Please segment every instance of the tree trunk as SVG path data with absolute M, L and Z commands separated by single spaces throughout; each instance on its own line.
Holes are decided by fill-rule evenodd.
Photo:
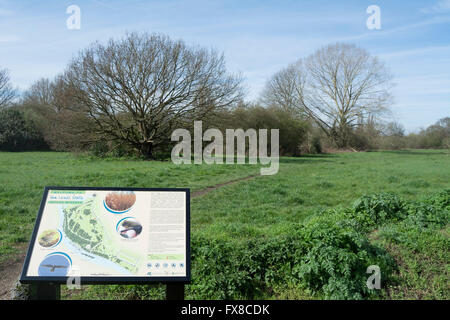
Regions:
M 153 158 L 153 146 L 152 142 L 143 142 L 140 147 L 140 153 L 142 157 L 146 160 L 149 160 Z
M 342 124 L 338 127 L 336 140 L 338 148 L 343 149 L 347 148 L 349 145 L 350 132 L 349 127 L 344 124 Z

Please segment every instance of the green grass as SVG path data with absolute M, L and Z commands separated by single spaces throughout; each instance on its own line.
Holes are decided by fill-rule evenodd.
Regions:
M 381 235 L 382 241 L 380 241 L 387 249 L 390 254 L 394 256 L 398 265 L 398 269 L 392 282 L 388 287 L 386 291 L 386 297 L 392 299 L 437 299 L 448 300 L 450 293 L 449 283 L 450 275 L 450 269 L 448 263 L 450 260 L 449 245 L 450 247 L 449 239 L 450 233 L 449 226 L 439 230 L 423 230 L 413 229 L 409 231 L 414 233 L 414 235 L 410 235 L 412 239 L 416 239 L 419 247 L 409 245 L 404 243 L 400 243 L 386 235 Z M 398 226 L 390 226 L 390 228 L 398 228 Z
M 257 173 L 259 168 L 249 165 L 208 166 L 204 165 L 177 166 L 169 162 L 147 162 L 139 160 L 107 159 L 98 159 L 82 156 L 76 156 L 69 153 L 43 152 L 11 153 L 0 152 L 0 262 L 4 261 L 17 251 L 17 245 L 29 241 L 36 216 L 42 196 L 44 186 L 85 186 L 108 187 L 189 187 L 193 191 L 202 189 L 220 183 Z
M 443 150 L 415 150 L 357 153 L 346 153 L 304 156 L 297 158 L 281 158 L 279 174 L 272 176 L 260 176 L 223 187 L 191 200 L 192 235 L 198 239 L 228 244 L 232 247 L 246 246 L 249 240 L 257 242 L 288 236 L 294 225 L 303 223 L 318 212 L 325 209 L 350 206 L 354 200 L 365 194 L 387 192 L 396 194 L 407 200 L 413 200 L 450 186 L 450 157 Z M 188 187 L 195 190 L 258 173 L 258 167 L 247 165 L 190 165 L 176 166 L 169 162 L 145 162 L 137 160 L 107 159 L 93 159 L 65 153 L 0 153 L 0 262 L 15 254 L 17 245 L 28 241 L 42 194 L 42 190 L 45 185 L 148 187 Z M 88 287 L 82 292 L 65 292 L 66 296 L 74 298 L 163 298 L 163 289 L 159 287 L 144 288 L 116 286 Z M 320 294 L 309 291 L 295 282 L 276 282 L 251 298 L 321 298 Z M 187 290 L 188 297 L 197 298 L 202 289 L 194 284 Z M 401 254 L 409 259 L 418 259 L 406 246 Z M 392 289 L 392 298 L 408 298 Z M 440 286 L 436 291 L 435 297 L 443 296 Z M 419 288 L 421 283 L 415 282 L 412 287 Z M 442 257 L 435 262 L 442 265 Z M 441 284 L 441 278 L 435 278 Z
M 251 180 L 227 186 L 192 201 L 192 224 L 194 232 L 202 232 L 228 240 L 245 239 L 249 237 L 255 237 L 282 234 L 290 224 L 301 222 L 306 218 L 319 210 L 334 207 L 338 205 L 346 206 L 362 195 L 383 192 L 395 193 L 407 199 L 414 199 L 424 194 L 440 190 L 450 185 L 450 158 L 442 151 L 401 151 L 395 152 L 346 153 L 299 157 L 301 158 L 281 158 L 279 174 L 271 176 L 261 176 Z

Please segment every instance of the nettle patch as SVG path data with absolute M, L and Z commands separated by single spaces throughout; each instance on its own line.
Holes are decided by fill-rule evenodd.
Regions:
M 397 269 L 397 263 L 381 244 L 371 241 L 369 235 L 375 230 L 389 226 L 401 226 L 397 230 L 414 225 L 423 229 L 441 228 L 448 224 L 450 215 L 450 190 L 445 190 L 420 201 L 407 202 L 392 194 L 379 194 L 360 197 L 350 208 L 338 208 L 317 213 L 303 224 L 293 224 L 288 232 L 278 237 L 253 239 L 245 241 L 227 242 L 212 238 L 205 234 L 194 234 L 192 241 L 193 282 L 188 291 L 189 298 L 216 299 L 248 299 L 271 296 L 273 288 L 293 284 L 313 297 L 321 297 L 331 299 L 364 299 L 382 297 L 383 290 L 369 289 L 366 283 L 369 276 L 366 269 L 374 264 L 380 268 L 383 289 L 390 282 L 394 273 Z M 398 232 L 390 236 L 408 237 L 408 233 L 403 234 Z

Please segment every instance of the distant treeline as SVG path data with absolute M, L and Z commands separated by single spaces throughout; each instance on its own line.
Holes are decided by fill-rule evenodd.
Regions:
M 337 150 L 360 150 L 414 148 L 450 148 L 450 117 L 442 119 L 435 124 L 417 133 L 407 135 L 400 124 L 382 120 L 389 117 L 389 107 L 391 103 L 391 76 L 382 63 L 366 51 L 353 45 L 339 43 L 325 46 L 309 56 L 289 65 L 272 76 L 256 101 L 246 103 L 242 76 L 227 72 L 223 55 L 213 50 L 186 45 L 182 40 L 175 41 L 164 35 L 132 33 L 119 40 L 111 40 L 105 44 L 96 43 L 79 53 L 55 79 L 40 79 L 21 95 L 12 87 L 8 71 L 0 68 L 0 151 L 51 150 L 81 152 L 90 152 L 98 156 L 122 156 L 137 155 L 147 159 L 166 154 L 172 149 L 171 133 L 178 128 L 192 129 L 194 121 L 203 120 L 203 128 L 234 129 L 280 129 L 280 154 L 293 156 L 305 153 L 317 153 Z
M 114 156 L 118 157 L 138 154 L 134 149 L 114 141 L 102 141 L 90 140 L 75 124 L 88 126 L 86 119 L 74 120 L 74 116 L 68 113 L 66 117 L 56 113 L 52 113 L 41 106 L 36 111 L 36 106 L 18 104 L 12 107 L 0 110 L 0 151 L 43 151 L 52 150 L 59 151 L 88 152 L 100 157 L 109 156 Z M 331 140 L 312 122 L 303 119 L 292 113 L 276 107 L 264 107 L 257 105 L 240 105 L 234 109 L 225 111 L 212 117 L 203 124 L 204 128 L 214 127 L 220 129 L 224 132 L 228 128 L 280 129 L 280 154 L 290 156 L 333 151 L 337 148 Z M 450 116 L 438 121 L 434 124 L 416 133 L 405 134 L 405 130 L 397 123 L 378 124 L 374 126 L 362 126 L 352 132 L 348 148 L 360 151 L 375 150 L 445 148 L 450 148 Z M 173 144 L 168 141 L 166 147 L 161 145 L 156 151 L 164 154 L 169 152 Z M 40 112 L 44 111 L 48 112 L 47 117 Z

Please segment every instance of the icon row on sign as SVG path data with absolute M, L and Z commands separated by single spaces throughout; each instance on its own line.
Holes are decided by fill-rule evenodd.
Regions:
M 147 272 L 147 275 L 150 276 L 152 275 L 152 272 Z M 167 275 L 170 273 L 166 271 L 163 273 Z M 173 275 L 177 274 L 176 273 L 172 271 L 171 274 Z
M 162 264 L 162 268 L 168 268 L 170 266 L 172 268 L 176 268 L 177 266 L 177 263 L 173 262 L 171 263 L 164 263 Z M 148 263 L 147 266 L 149 268 L 160 268 L 161 266 L 161 264 L 159 263 Z M 179 263 L 178 265 L 180 268 L 184 268 L 184 263 Z

